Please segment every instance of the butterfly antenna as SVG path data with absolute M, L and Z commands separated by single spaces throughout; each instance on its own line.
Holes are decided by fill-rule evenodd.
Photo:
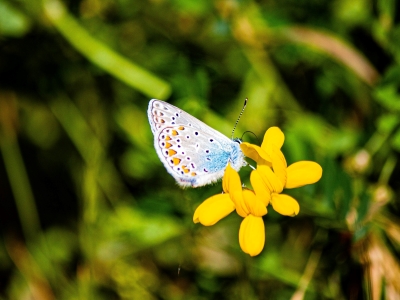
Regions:
M 235 130 L 242 115 L 245 109 L 247 104 L 248 98 L 245 98 L 245 100 L 241 111 L 237 119 L 233 129 L 232 132 L 232 137 L 231 137 L 233 140 Z
M 243 136 L 239 139 L 243 140 L 243 138 L 246 133 L 250 133 L 253 134 L 257 141 L 259 142 L 258 136 L 253 132 L 251 131 L 246 131 L 241 135 Z

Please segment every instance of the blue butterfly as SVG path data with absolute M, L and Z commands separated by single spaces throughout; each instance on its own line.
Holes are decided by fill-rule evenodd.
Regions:
M 240 148 L 241 141 L 237 139 L 232 140 L 177 107 L 160 100 L 154 99 L 149 101 L 148 114 L 149 121 L 154 137 L 154 146 L 159 157 L 167 170 L 175 179 L 180 186 L 185 187 L 197 187 L 209 184 L 215 182 L 223 176 L 225 169 L 230 162 L 231 167 L 238 171 L 243 166 L 247 164 L 244 159 L 244 156 Z

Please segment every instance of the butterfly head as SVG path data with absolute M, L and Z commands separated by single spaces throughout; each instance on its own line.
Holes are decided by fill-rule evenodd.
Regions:
M 234 138 L 233 141 L 239 144 L 243 143 L 242 142 L 242 139 L 238 138 Z

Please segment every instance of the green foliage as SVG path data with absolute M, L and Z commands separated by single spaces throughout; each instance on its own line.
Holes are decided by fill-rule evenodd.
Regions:
M 17 37 L 25 35 L 29 31 L 30 23 L 30 19 L 9 3 L 2 1 L 0 3 L 0 35 L 12 37 L 13 36 Z
M 332 1 L 312 0 L 257 1 L 245 0 L 195 1 L 142 1 L 58 0 L 24 1 L 0 0 L 0 192 L 2 235 L 0 246 L 0 299 L 289 299 L 348 299 L 357 294 L 366 299 L 395 299 L 400 297 L 400 245 L 398 167 L 400 147 L 400 39 L 399 4 L 393 0 L 336 0 Z M 323 167 L 323 176 L 317 184 L 286 192 L 300 201 L 300 214 L 293 218 L 281 216 L 270 209 L 264 219 L 266 227 L 266 246 L 259 256 L 251 258 L 240 251 L 237 235 L 241 219 L 234 213 L 210 228 L 192 223 L 193 211 L 203 200 L 221 191 L 220 183 L 202 188 L 181 190 L 163 167 L 156 154 L 146 112 L 149 99 L 158 98 L 175 104 L 228 136 L 246 97 L 249 102 L 236 131 L 237 136 L 250 129 L 256 136 L 245 134 L 243 139 L 258 145 L 269 126 L 279 126 L 285 134 L 284 153 L 289 164 L 301 160 L 314 160 Z M 244 168 L 240 174 L 249 174 L 250 168 Z

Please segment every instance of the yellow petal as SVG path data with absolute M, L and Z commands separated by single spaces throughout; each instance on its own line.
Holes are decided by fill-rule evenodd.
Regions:
M 266 164 L 271 166 L 271 159 L 267 153 L 260 147 L 256 145 L 245 142 L 241 142 L 240 147 L 245 156 L 248 157 L 253 160 L 259 164 Z
M 228 189 L 229 181 L 229 175 L 232 168 L 231 167 L 229 162 L 227 166 L 228 167 L 226 167 L 222 182 L 222 185 L 224 193 L 229 193 L 229 187 Z
M 273 144 L 274 145 L 279 149 L 281 148 L 284 142 L 284 135 L 282 131 L 277 127 L 270 127 L 266 132 L 262 143 L 261 148 L 269 154 L 270 154 L 270 150 Z
M 250 178 L 251 184 L 257 196 L 266 206 L 269 204 L 271 197 L 271 192 L 268 188 L 266 184 L 264 182 L 261 176 L 257 170 L 253 170 L 251 173 Z
M 288 188 L 294 188 L 317 182 L 321 178 L 322 174 L 322 168 L 318 163 L 310 161 L 300 161 L 290 165 L 287 169 L 287 179 L 285 187 Z
M 271 168 L 265 165 L 258 165 L 257 167 L 257 171 L 258 171 L 263 181 L 266 186 L 271 192 L 275 192 L 278 193 L 282 192 L 283 188 L 284 187 L 282 182 L 276 175 L 272 170 Z
M 241 217 L 245 217 L 250 213 L 248 209 L 244 200 L 242 189 L 240 192 L 232 193 L 231 191 L 230 195 L 235 205 L 236 211 Z
M 249 215 L 242 221 L 239 232 L 239 241 L 241 249 L 246 253 L 252 256 L 258 255 L 262 250 L 264 246 L 265 242 L 265 229 L 263 221 L 261 217 L 256 217 L 252 215 Z
M 249 212 L 251 214 L 258 217 L 262 217 L 262 216 L 267 214 L 267 210 L 266 205 L 262 202 L 260 198 L 256 196 L 256 194 L 251 190 L 243 190 L 243 195 L 244 201 Z
M 281 182 L 283 186 L 285 186 L 287 179 L 287 165 L 286 160 L 281 150 L 277 149 L 275 145 L 271 151 L 272 165 L 272 167 L 276 176 L 278 177 Z
M 213 225 L 226 216 L 232 212 L 235 208 L 234 204 L 230 198 L 229 194 L 219 194 L 211 197 L 205 200 L 196 210 L 194 214 L 193 219 L 194 223 L 200 223 L 205 226 L 209 226 Z
M 288 195 L 282 194 L 272 194 L 271 201 L 272 206 L 275 211 L 283 215 L 288 216 L 294 216 L 298 214 L 299 212 L 299 205 L 297 201 L 292 197 Z
M 227 168 L 226 168 L 223 180 L 223 187 L 224 191 L 229 193 L 230 197 L 234 204 L 238 214 L 243 217 L 247 216 L 249 212 L 248 212 L 246 208 L 243 200 L 241 180 L 237 171 L 236 171 L 228 164 Z
M 240 178 L 238 172 L 231 167 L 229 163 L 226 169 L 223 180 L 223 189 L 225 193 L 237 193 L 242 191 L 242 187 Z

